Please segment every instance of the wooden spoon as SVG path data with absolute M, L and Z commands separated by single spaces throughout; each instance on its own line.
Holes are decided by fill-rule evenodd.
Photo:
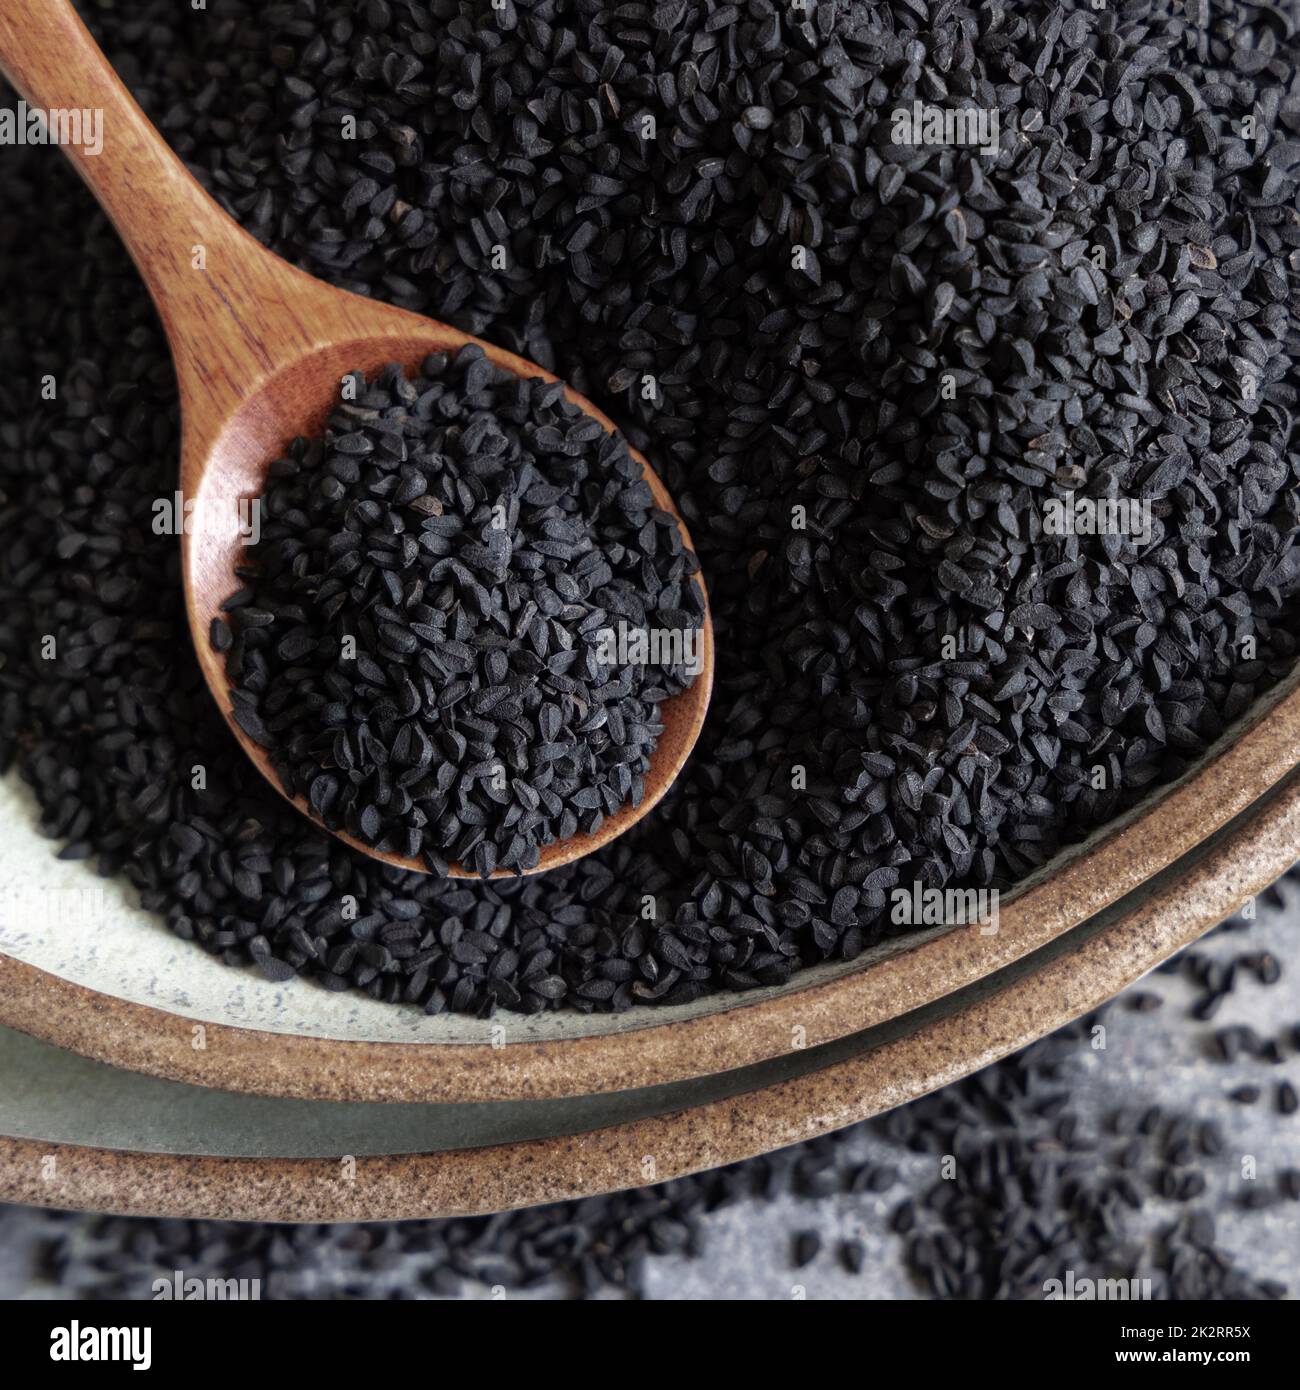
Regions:
M 319 435 L 338 400 L 341 377 L 358 368 L 368 375 L 391 361 L 413 370 L 429 353 L 453 351 L 475 342 L 496 366 L 519 376 L 557 380 L 539 366 L 441 323 L 329 287 L 267 251 L 219 208 L 152 127 L 66 0 L 0 0 L 0 68 L 33 109 L 102 112 L 102 149 L 89 138 L 62 148 L 120 232 L 158 308 L 175 361 L 182 412 L 181 492 L 204 515 L 234 515 L 238 501 L 259 496 L 267 469 L 294 437 Z M 284 794 L 267 753 L 231 719 L 231 694 L 223 660 L 210 646 L 209 628 L 222 603 L 239 585 L 234 568 L 251 557 L 234 530 L 200 527 L 181 537 L 185 592 L 191 634 L 205 679 L 245 752 L 274 788 Z M 576 860 L 626 831 L 658 803 L 684 764 L 702 727 L 712 686 L 714 649 L 706 595 L 701 672 L 691 686 L 659 707 L 664 729 L 653 754 L 639 806 L 624 805 L 595 831 L 543 847 L 535 873 Z M 660 509 L 675 516 L 688 547 L 690 535 L 665 488 L 641 453 L 631 449 Z M 332 832 L 361 852 L 407 869 L 426 871 L 421 861 L 382 854 L 346 833 Z M 567 398 L 613 433 L 615 425 L 593 404 L 566 386 Z M 313 815 L 303 797 L 291 801 L 304 815 Z M 453 864 L 452 876 L 475 876 Z

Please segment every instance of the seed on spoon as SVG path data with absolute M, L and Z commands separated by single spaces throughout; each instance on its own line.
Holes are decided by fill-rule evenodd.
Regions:
M 676 519 L 659 508 L 625 444 L 569 402 L 559 384 L 499 371 L 473 346 L 428 357 L 412 379 L 395 363 L 367 382 L 358 373 L 346 379 L 357 395 L 334 412 L 321 438 L 299 438 L 269 472 L 261 537 L 241 575 L 240 603 L 212 631 L 213 646 L 225 655 L 235 722 L 265 749 L 287 795 L 302 797 L 325 826 L 442 873 L 452 861 L 480 875 L 530 870 L 547 844 L 594 832 L 622 804 L 638 805 L 662 725 L 658 706 L 691 684 L 704 607 L 694 555 L 684 546 Z M 618 634 L 673 633 L 676 641 L 640 644 L 615 640 Z

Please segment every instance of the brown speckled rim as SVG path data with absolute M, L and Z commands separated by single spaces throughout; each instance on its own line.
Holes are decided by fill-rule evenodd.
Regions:
M 688 1174 L 798 1142 L 869 1117 L 971 1073 L 1096 1007 L 1261 891 L 1300 854 L 1300 777 L 1298 773 L 1237 820 L 1232 828 L 1160 878 L 1131 908 L 1098 928 L 1081 928 L 1013 969 L 1007 983 L 982 982 L 963 990 L 960 1002 L 924 1009 L 922 1020 L 857 1055 L 802 1076 L 700 1106 L 570 1137 L 426 1154 L 358 1158 L 353 1181 L 342 1179 L 338 1159 L 218 1158 L 123 1151 L 14 1138 L 0 1139 L 0 1198 L 24 1203 L 130 1214 L 287 1221 L 379 1220 L 478 1214 L 590 1195 Z
M 194 1018 L 114 997 L 0 954 L 0 1023 L 98 1060 L 172 1080 L 243 1092 L 310 1099 L 409 1102 L 544 1099 L 642 1088 L 740 1068 L 782 1055 L 796 1037 L 802 1046 L 817 1047 L 929 1004 L 1030 954 L 1123 897 L 1240 814 L 1300 761 L 1300 689 L 1295 675 L 1268 696 L 1185 777 L 1038 871 L 1001 908 L 997 933 L 962 928 L 928 936 L 866 965 L 806 970 L 784 989 L 718 998 L 681 1008 L 641 1009 L 623 1017 L 618 1031 L 514 1043 L 389 1043 L 343 1040 L 243 1028 Z M 205 1048 L 193 1047 L 194 1023 L 205 1024 Z

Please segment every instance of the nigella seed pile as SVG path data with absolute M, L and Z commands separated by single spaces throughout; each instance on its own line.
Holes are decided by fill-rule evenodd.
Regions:
M 786 982 L 801 966 L 853 958 L 887 932 L 896 887 L 1009 885 L 1188 766 L 1295 663 L 1299 455 L 1295 436 L 1300 54 L 1296 0 L 1119 0 L 1098 11 L 1080 0 L 825 0 L 803 12 L 775 0 L 543 1 L 497 11 L 485 0 L 304 0 L 262 7 L 237 0 L 183 20 L 161 0 L 131 6 L 87 3 L 110 55 L 193 168 L 255 234 L 331 282 L 448 320 L 540 363 L 609 410 L 656 467 L 688 524 L 709 588 L 720 655 L 710 716 L 686 773 L 653 817 L 596 855 L 535 880 L 453 884 L 387 872 L 330 842 L 256 785 L 204 703 L 180 610 L 174 538 L 150 534 L 150 501 L 174 488 L 176 402 L 164 350 L 138 284 L 97 220 L 74 249 L 49 242 L 42 226 L 85 224 L 87 201 L 46 151 L 4 151 L 0 463 L 0 745 L 37 790 L 48 834 L 132 879 L 175 931 L 225 956 L 438 1010 L 618 1009 Z M 1048 504 L 1136 504 L 1151 521 L 1139 531 L 1051 530 Z M 983 114 L 990 139 L 976 145 L 931 136 L 926 112 Z
M 659 703 L 687 687 L 704 603 L 675 517 L 661 510 L 626 444 L 565 398 L 562 385 L 501 372 L 472 344 L 454 356 L 430 355 L 412 380 L 393 364 L 369 383 L 354 373 L 322 439 L 299 439 L 269 471 L 261 539 L 211 635 L 232 680 L 235 722 L 267 749 L 288 793 L 303 796 L 322 823 L 442 873 L 454 861 L 481 874 L 535 868 L 543 846 L 596 830 L 620 805 L 637 803 L 659 733 Z M 617 632 L 676 634 L 662 650 L 677 663 L 617 662 Z

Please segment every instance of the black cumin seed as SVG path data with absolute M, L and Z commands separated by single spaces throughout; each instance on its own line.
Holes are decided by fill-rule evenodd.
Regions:
M 588 14 L 540 0 L 510 26 L 461 24 L 434 8 L 328 0 L 307 10 L 226 0 L 211 23 L 185 27 L 165 0 L 88 2 L 88 21 L 190 162 L 251 232 L 330 282 L 444 319 L 517 350 L 593 395 L 658 466 L 686 514 L 726 641 L 710 722 L 685 777 L 634 841 L 523 886 L 410 884 L 329 843 L 249 773 L 198 680 L 177 586 L 175 537 L 154 532 L 151 502 L 175 491 L 179 417 L 169 357 L 144 291 L 107 225 L 71 177 L 33 148 L 6 151 L 1 360 L 7 381 L 53 373 L 58 397 L 25 396 L 0 430 L 0 760 L 30 781 L 57 836 L 133 884 L 184 939 L 247 961 L 243 937 L 224 944 L 223 919 L 252 911 L 221 857 L 256 842 L 259 930 L 281 959 L 350 893 L 365 916 L 414 900 L 436 953 L 413 1006 L 490 1011 L 489 962 L 455 963 L 437 934 L 443 922 L 499 921 L 497 939 L 565 987 L 549 998 L 515 977 L 523 1008 L 611 1009 L 781 983 L 819 961 L 852 958 L 892 932 L 890 892 L 910 885 L 1008 887 L 1187 767 L 1295 663 L 1297 624 L 1294 266 L 1296 6 L 1256 9 L 1143 3 L 1140 23 L 1040 0 L 991 4 L 977 26 L 956 5 L 822 6 L 811 20 L 693 1 Z M 340 453 L 329 487 L 386 464 L 390 490 L 357 506 L 361 528 L 398 513 L 404 529 L 367 538 L 332 576 L 400 609 L 409 540 L 427 557 L 449 558 L 458 537 L 421 499 L 409 440 L 354 402 L 346 434 L 374 438 L 370 452 Z M 920 100 L 945 108 L 936 80 L 1003 107 L 1000 150 L 886 144 L 890 113 Z M 378 761 L 374 731 L 306 751 L 338 774 L 335 814 L 358 818 L 369 805 L 411 832 L 403 798 L 448 793 L 392 768 L 362 795 L 350 778 Z M 701 924 L 688 967 L 666 967 L 645 931 L 632 980 L 601 1000 L 578 995 L 620 951 L 648 892 L 661 922 Z M 1067 494 L 1149 499 L 1153 536 L 1046 535 L 1043 504 Z M 267 627 L 249 591 L 225 605 L 231 658 L 256 686 Z M 488 549 L 453 574 L 468 620 L 442 647 L 455 666 L 495 573 Z M 532 655 L 562 695 L 573 677 L 553 629 L 568 585 L 549 585 Z M 451 815 L 417 828 L 435 868 L 481 833 Z M 538 444 L 561 471 L 582 467 L 584 443 L 559 427 Z M 506 772 L 541 793 L 569 774 L 560 755 Z M 179 862 L 165 833 L 171 821 L 195 827 L 213 851 Z M 791 80 L 771 54 L 817 53 L 825 81 Z M 386 722 L 413 718 L 410 691 L 385 688 L 370 699 Z M 445 612 L 427 591 L 416 635 L 429 662 Z M 414 399 L 394 382 L 402 414 L 437 419 L 438 383 Z M 411 981 L 396 963 L 363 987 L 396 1003 Z M 260 720 L 277 740 L 309 716 L 286 705 Z M 560 51 L 590 102 L 531 56 Z M 452 671 L 435 666 L 411 679 L 418 706 Z M 454 490 L 459 515 L 478 503 L 476 462 Z M 40 234 L 55 219 L 85 230 L 66 248 Z M 72 630 L 58 662 L 38 657 L 41 636 Z M 469 680 L 442 708 L 473 717 Z M 1225 997 L 1218 978 L 1196 1007 L 1208 1019 Z M 1240 120 L 1256 108 L 1272 114 L 1248 140 Z M 353 691 L 313 692 L 335 708 Z

